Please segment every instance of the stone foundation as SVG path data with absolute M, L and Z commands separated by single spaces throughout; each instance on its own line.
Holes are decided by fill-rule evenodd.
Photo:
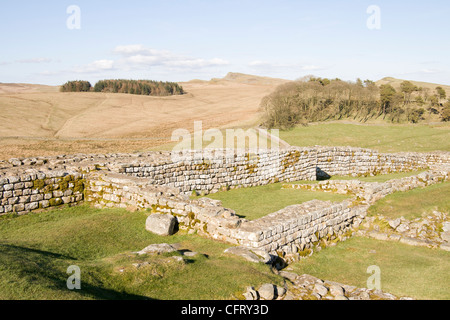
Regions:
M 0 162 L 0 215 L 11 213 L 23 214 L 41 209 L 88 202 L 99 208 L 110 207 L 146 209 L 153 213 L 171 214 L 177 218 L 179 228 L 197 232 L 201 235 L 233 244 L 278 255 L 308 255 L 312 249 L 321 243 L 345 239 L 352 227 L 360 224 L 370 204 L 390 193 L 428 185 L 448 180 L 450 153 L 446 152 L 423 154 L 418 153 L 384 154 L 372 150 L 344 147 L 319 147 L 299 148 L 293 147 L 279 152 L 268 150 L 255 153 L 231 153 L 221 149 L 210 151 L 217 158 L 203 159 L 192 151 L 192 161 L 173 161 L 173 154 L 166 152 L 154 152 L 138 154 L 86 155 L 16 159 Z M 314 200 L 298 205 L 290 206 L 254 221 L 239 218 L 233 210 L 223 207 L 221 202 L 206 198 L 190 200 L 189 195 L 193 192 L 209 193 L 231 188 L 258 186 L 281 181 L 314 180 L 333 175 L 363 176 L 414 170 L 426 168 L 432 169 L 417 176 L 393 180 L 380 184 L 366 183 L 358 181 L 328 181 L 310 185 L 292 185 L 291 188 L 306 188 L 352 194 L 353 199 L 335 203 Z

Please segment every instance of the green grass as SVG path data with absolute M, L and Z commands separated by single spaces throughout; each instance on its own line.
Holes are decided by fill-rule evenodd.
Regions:
M 415 189 L 405 192 L 397 192 L 387 196 L 380 200 L 370 207 L 368 213 L 371 217 L 380 214 L 388 218 L 394 219 L 402 216 L 409 220 L 422 217 L 424 215 L 430 214 L 433 210 L 437 210 L 446 212 L 450 212 L 450 202 L 449 198 L 450 192 L 450 182 L 443 183 L 437 184 L 428 187 Z
M 297 204 L 316 199 L 326 201 L 342 201 L 348 197 L 344 195 L 334 194 L 317 191 L 286 189 L 282 189 L 282 183 L 276 183 L 263 186 L 248 188 L 239 188 L 208 195 L 207 197 L 213 199 L 222 201 L 224 207 L 233 209 L 240 216 L 248 220 L 255 220 L 273 212 L 283 209 L 287 206 Z
M 413 247 L 395 242 L 381 241 L 358 237 L 354 237 L 338 244 L 334 247 L 329 247 L 305 259 L 291 265 L 295 272 L 301 274 L 309 274 L 319 278 L 359 287 L 367 287 L 367 279 L 371 274 L 366 273 L 369 266 L 375 265 L 381 268 L 381 290 L 400 296 L 407 296 L 417 299 L 450 299 L 450 253 L 443 250 L 436 250 L 420 247 Z
M 327 146 L 348 146 L 374 149 L 382 152 L 403 152 L 408 151 L 423 152 L 427 152 L 439 150 L 446 151 L 450 151 L 450 127 L 446 125 L 435 126 L 421 125 L 362 125 L 338 123 L 322 123 L 317 125 L 312 125 L 305 127 L 297 127 L 291 130 L 285 131 L 280 131 L 280 138 L 292 145 L 299 146 L 312 146 L 316 145 Z
M 248 285 L 256 286 L 266 282 L 281 283 L 281 278 L 272 273 L 269 267 L 261 264 L 253 264 L 236 257 L 226 255 L 222 252 L 231 245 L 181 233 L 170 237 L 161 237 L 145 231 L 145 223 L 148 213 L 144 212 L 131 213 L 120 209 L 97 210 L 86 206 L 81 206 L 11 218 L 0 219 L 0 299 L 179 299 L 183 300 L 228 299 L 238 293 L 242 293 Z M 181 243 L 181 248 L 195 251 L 202 254 L 188 259 L 185 264 L 169 261 L 167 256 L 147 256 L 139 257 L 133 253 L 153 243 Z M 78 265 L 81 270 L 81 282 L 82 290 L 69 291 L 65 285 L 69 275 L 65 272 L 70 265 Z M 149 261 L 149 266 L 138 270 L 131 266 L 134 262 Z M 122 267 L 126 272 L 118 272 Z

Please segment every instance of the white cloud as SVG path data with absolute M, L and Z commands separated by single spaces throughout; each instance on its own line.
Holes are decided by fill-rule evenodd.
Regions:
M 274 63 L 266 61 L 255 60 L 255 61 L 250 62 L 248 65 L 253 68 L 258 68 L 267 70 L 272 69 L 295 69 L 303 71 L 315 71 L 328 69 L 330 67 L 323 67 L 315 65 L 310 64 L 292 63 Z
M 322 70 L 325 68 L 313 65 L 306 65 L 301 67 L 301 69 L 304 71 L 313 71 Z
M 113 70 L 115 69 L 114 62 L 113 60 L 97 60 L 87 65 L 79 67 L 77 67 L 72 71 L 79 73 L 95 73 L 104 71 Z
M 48 58 L 33 58 L 29 59 L 25 59 L 17 60 L 14 62 L 19 63 L 29 63 L 34 64 L 45 63 L 49 63 L 53 61 L 52 59 Z
M 434 69 L 423 69 L 419 71 L 419 73 L 430 74 L 434 74 L 439 72 L 438 70 Z
M 187 58 L 183 59 L 178 59 L 165 62 L 167 66 L 178 67 L 196 68 L 200 68 L 218 66 L 224 66 L 229 64 L 229 62 L 225 60 L 217 58 L 212 59 L 208 60 L 202 59 L 192 59 Z
M 36 57 L 38 58 L 20 59 L 13 61 L 4 61 L 0 62 L 0 65 L 4 65 L 17 64 L 37 64 L 54 62 L 54 60 L 53 59 L 41 57 Z
M 198 68 L 203 68 L 228 65 L 228 61 L 219 58 L 207 59 L 188 57 L 183 56 L 172 53 L 170 51 L 147 48 L 141 45 L 128 45 L 124 46 L 117 46 L 113 52 L 122 56 L 122 57 L 118 62 L 123 68 L 156 66 L 185 69 Z
M 249 66 L 253 67 L 257 67 L 264 66 L 264 67 L 271 66 L 271 63 L 270 63 L 266 61 L 262 61 L 256 60 L 257 61 L 253 61 L 249 63 Z

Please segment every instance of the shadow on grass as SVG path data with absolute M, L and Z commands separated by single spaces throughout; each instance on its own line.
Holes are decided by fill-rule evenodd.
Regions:
M 84 299 L 115 300 L 153 300 L 145 296 L 130 294 L 126 292 L 121 292 L 102 287 L 102 283 L 91 283 L 96 282 L 94 273 L 81 278 L 81 290 L 70 291 L 67 287 L 67 280 L 71 275 L 66 272 L 68 267 L 79 263 L 82 267 L 83 261 L 78 261 L 71 257 L 33 248 L 22 247 L 12 244 L 0 243 L 0 261 L 2 262 L 0 268 L 0 283 L 6 283 L 11 286 L 15 286 L 14 291 L 18 293 L 23 291 L 25 296 L 14 297 L 14 299 L 46 299 L 45 292 L 50 292 L 50 299 L 58 300 L 75 299 L 79 300 Z M 33 291 L 43 295 L 44 297 L 26 297 L 27 288 L 30 284 L 36 287 Z M 16 281 L 13 279 L 21 279 Z

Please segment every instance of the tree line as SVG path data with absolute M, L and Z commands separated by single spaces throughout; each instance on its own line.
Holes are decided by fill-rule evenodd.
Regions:
M 62 92 L 89 92 L 87 91 L 100 92 L 123 93 L 142 95 L 160 96 L 181 95 L 185 93 L 182 87 L 178 83 L 172 82 L 167 82 L 148 80 L 128 80 L 118 79 L 116 80 L 100 80 L 92 87 L 88 81 L 70 81 L 60 87 Z
M 86 81 L 69 81 L 62 85 L 59 91 L 64 92 L 90 92 L 92 87 L 90 82 Z
M 349 82 L 338 79 L 331 79 L 308 76 L 302 79 L 281 85 L 273 92 L 261 100 L 261 107 L 264 115 L 262 124 L 269 128 L 280 128 L 284 129 L 292 127 L 298 124 L 305 124 L 313 122 L 351 118 L 364 122 L 372 118 L 381 117 L 392 122 L 409 122 L 416 123 L 423 119 L 426 113 L 439 115 L 442 121 L 450 121 L 450 101 L 443 102 L 446 98 L 446 91 L 441 87 L 437 87 L 434 92 L 427 88 L 418 87 L 409 81 L 403 81 L 397 91 L 391 84 L 377 86 L 375 82 L 368 80 L 363 81 L 359 78 L 354 82 Z

